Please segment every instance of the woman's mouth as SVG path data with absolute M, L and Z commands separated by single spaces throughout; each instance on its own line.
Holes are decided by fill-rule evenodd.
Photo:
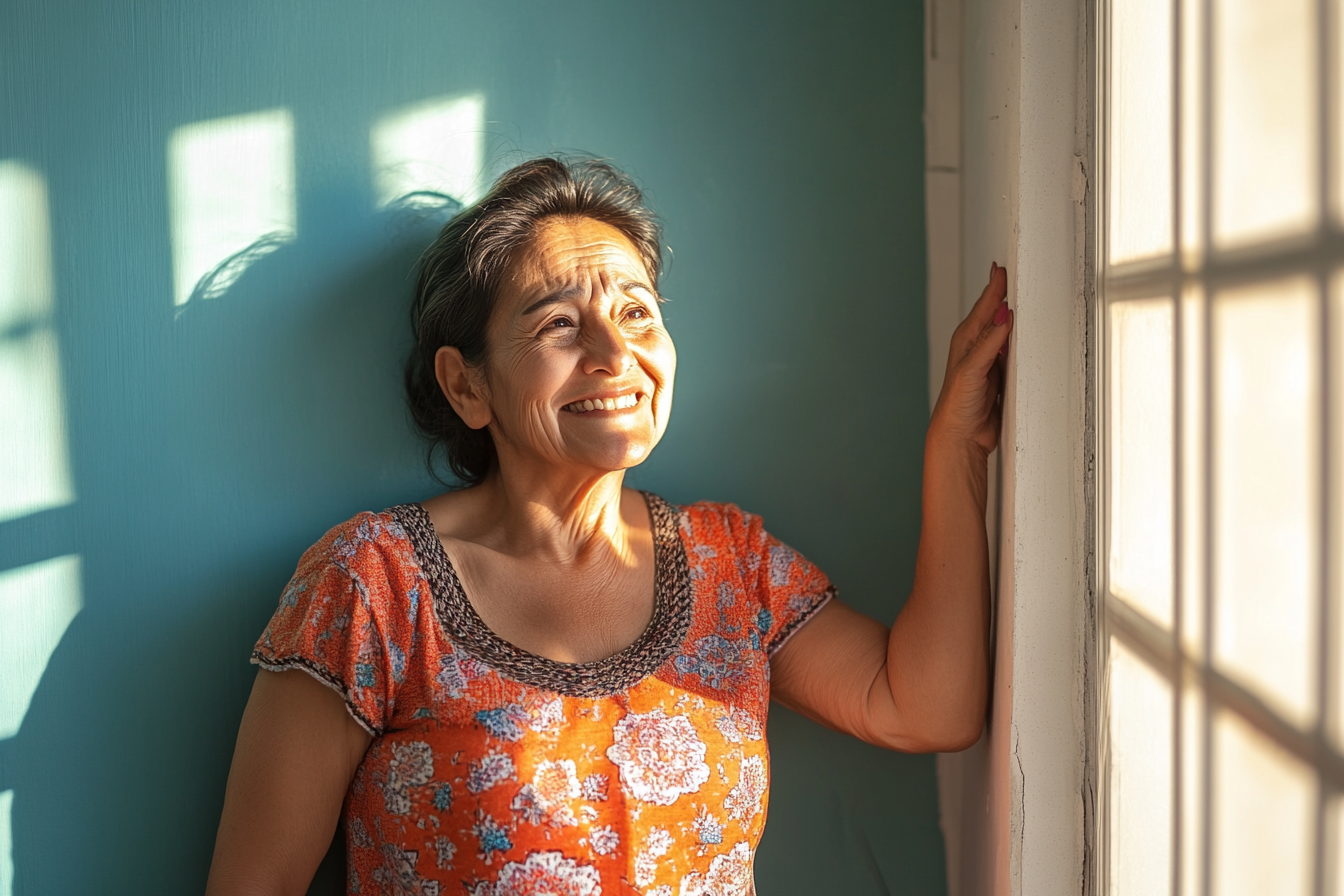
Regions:
M 607 398 L 585 399 L 563 406 L 562 410 L 574 413 L 584 413 L 592 411 L 604 410 L 608 411 L 628 409 L 636 406 L 641 398 L 640 393 L 634 392 Z

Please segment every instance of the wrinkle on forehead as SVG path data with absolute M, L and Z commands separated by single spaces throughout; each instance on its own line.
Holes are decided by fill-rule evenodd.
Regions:
M 542 288 L 563 288 L 601 278 L 607 273 L 635 274 L 652 290 L 651 277 L 638 250 L 625 234 L 613 226 L 590 218 L 553 218 L 542 222 L 533 238 L 526 244 L 511 268 L 508 278 L 515 290 L 526 292 Z

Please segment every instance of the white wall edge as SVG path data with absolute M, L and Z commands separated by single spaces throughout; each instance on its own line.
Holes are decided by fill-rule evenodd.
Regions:
M 990 259 L 1008 265 L 1015 329 L 1006 372 L 1003 434 L 993 488 L 1005 512 L 990 531 L 998 546 L 993 703 L 987 733 L 971 750 L 937 759 L 950 896 L 1092 894 L 1093 728 L 1091 554 L 1089 364 L 1091 282 L 1088 195 L 1093 100 L 1091 0 L 956 0 L 961 27 L 957 93 L 949 97 L 946 72 L 926 55 L 926 124 L 954 103 L 961 120 L 956 171 L 928 171 L 930 268 L 929 317 L 931 402 L 940 384 L 947 337 L 985 279 Z M 943 178 L 954 173 L 961 202 L 956 240 L 932 201 L 952 188 Z M 959 266 L 958 300 L 951 300 L 945 270 L 949 253 Z M 951 0 L 927 0 L 926 16 L 944 10 Z M 930 158 L 937 131 L 929 125 Z
M 1009 367 L 1015 407 L 1011 445 L 1014 531 L 1012 540 L 1013 640 L 1012 748 L 1013 820 L 1012 894 L 1046 896 L 1086 893 L 1089 889 L 1091 737 L 1091 590 L 1088 583 L 1092 530 L 1086 483 L 1090 433 L 1087 420 L 1089 317 L 1086 216 L 1077 199 L 1076 175 L 1090 141 L 1089 8 L 1076 0 L 1021 0 L 1016 296 L 1016 349 Z

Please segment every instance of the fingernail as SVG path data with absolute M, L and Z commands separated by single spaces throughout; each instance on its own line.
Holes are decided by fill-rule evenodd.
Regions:
M 994 319 L 994 323 L 996 326 L 1005 324 L 1009 317 L 1009 310 L 1007 302 L 1002 302 L 996 312 Z
M 995 273 L 997 269 L 997 265 L 996 262 L 991 262 L 991 268 L 990 277 L 992 278 Z

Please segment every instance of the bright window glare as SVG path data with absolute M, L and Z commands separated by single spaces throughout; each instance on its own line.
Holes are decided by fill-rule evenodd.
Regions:
M 439 98 L 400 108 L 381 118 L 371 131 L 371 156 L 377 202 L 381 208 L 412 192 L 429 191 L 443 193 L 468 205 L 478 199 L 483 165 L 484 98 L 478 94 L 451 98 Z
M 297 220 L 294 156 L 294 129 L 290 111 L 278 109 L 195 123 L 178 128 L 170 137 L 168 148 L 169 191 L 174 265 L 174 293 L 176 305 L 186 304 L 206 275 L 215 274 L 203 286 L 201 298 L 213 298 L 224 293 L 251 261 L 295 237 Z M 260 247 L 239 260 L 234 257 L 260 243 Z
M 1182 333 L 1181 405 L 1182 473 L 1180 477 L 1182 506 L 1181 548 L 1183 647 L 1194 656 L 1201 656 L 1204 646 L 1205 540 L 1204 524 L 1205 485 L 1203 472 L 1206 468 L 1207 448 L 1204 423 L 1204 352 L 1203 325 L 1205 306 L 1203 289 L 1190 286 L 1181 297 Z
M 1129 0 L 1112 5 L 1112 39 L 1113 44 L 1111 158 L 1112 191 L 1126 200 L 1110 204 L 1110 259 L 1113 264 L 1170 250 L 1172 231 L 1171 99 L 1172 95 L 1170 0 Z
M 1217 713 L 1214 718 L 1214 757 L 1211 892 L 1224 896 L 1306 896 L 1311 892 L 1312 820 L 1317 785 L 1312 772 L 1229 713 Z
M 1304 232 L 1317 221 L 1316 134 L 1317 76 L 1315 16 L 1317 5 L 1313 0 L 1226 0 L 1215 5 L 1214 28 L 1214 232 L 1217 243 L 1230 246 L 1261 238 Z
M 60 360 L 53 320 L 53 282 L 46 183 L 41 173 L 19 161 L 0 161 L 0 421 L 0 522 L 73 502 L 74 492 L 68 456 Z
M 1331 330 L 1329 334 L 1332 411 L 1329 416 L 1331 421 L 1332 465 L 1333 494 L 1327 496 L 1332 504 L 1333 544 L 1328 546 L 1338 564 L 1344 556 L 1344 415 L 1339 410 L 1344 407 L 1344 270 L 1337 270 L 1332 278 L 1329 301 Z M 1335 707 L 1332 733 L 1337 746 L 1344 745 L 1344 662 L 1337 662 L 1333 670 L 1335 677 L 1333 696 Z M 1335 607 L 1344 608 L 1344 575 L 1336 575 L 1333 580 Z M 1344 612 L 1335 612 L 1335 645 L 1344 645 Z M 1341 875 L 1339 896 L 1344 896 L 1344 850 L 1339 863 Z M 1344 838 L 1344 826 L 1339 831 Z
M 1105 266 L 1099 281 L 1105 381 L 1101 402 L 1104 579 L 1112 642 L 1104 675 L 1108 772 L 1104 801 L 1110 826 L 1104 872 L 1113 893 L 1215 893 L 1221 896 L 1343 894 L 1344 800 L 1329 779 L 1334 750 L 1344 743 L 1344 619 L 1338 557 L 1344 556 L 1344 370 L 1344 271 L 1335 227 L 1323 227 L 1326 185 L 1344 221 L 1344 135 L 1322 156 L 1324 127 L 1344 129 L 1339 41 L 1344 35 L 1338 0 L 1107 0 L 1100 39 L 1104 63 L 1099 124 L 1104 216 L 1097 220 Z M 1143 645 L 1177 647 L 1176 662 L 1157 661 Z M 1322 295 L 1322 265 L 1340 265 L 1329 297 Z M 1180 704 L 1180 728 L 1173 731 L 1168 706 L 1174 689 Z M 1323 721 L 1334 743 L 1306 745 Z M 1175 301 L 1142 299 L 1179 288 Z M 1324 161 L 1339 177 L 1323 185 Z
M 49 660 L 70 623 L 82 607 L 81 564 L 78 555 L 68 555 L 0 573 L 0 740 L 14 736 L 18 731 Z
M 1173 698 L 1171 685 L 1116 640 L 1111 639 L 1110 772 L 1110 822 L 1111 854 L 1126 857 L 1111 870 L 1110 896 L 1159 896 L 1170 892 L 1172 752 L 1171 748 Z
M 1181 195 L 1183 210 L 1181 221 L 1181 245 L 1188 264 L 1195 267 L 1203 248 L 1203 207 L 1204 137 L 1201 116 L 1194 111 L 1202 108 L 1205 87 L 1203 75 L 1204 0 L 1179 0 L 1182 18 L 1181 41 L 1181 101 L 1183 110 L 1180 123 Z M 1112 203 L 1120 195 L 1113 192 Z
M 1181 789 L 1179 794 L 1184 810 L 1181 814 L 1180 868 L 1181 872 L 1180 893 L 1186 896 L 1203 893 L 1203 864 L 1202 860 L 1206 829 L 1204 814 L 1196 809 L 1203 805 L 1204 785 L 1203 775 L 1204 737 L 1204 718 L 1207 708 L 1202 691 L 1194 688 L 1184 688 L 1181 692 Z M 1112 859 L 1126 862 L 1127 858 L 1122 854 Z
M 1110 307 L 1110 370 L 1109 385 L 1111 416 L 1111 545 L 1109 562 L 1112 591 L 1140 609 L 1154 621 L 1166 627 L 1172 624 L 1172 451 L 1172 302 L 1166 299 L 1114 302 Z
M 1223 292 L 1215 297 L 1213 306 L 1214 476 L 1214 643 L 1217 663 L 1284 710 L 1292 720 L 1306 727 L 1315 716 L 1316 664 L 1315 608 L 1319 599 L 1315 537 L 1322 483 L 1319 477 L 1319 428 L 1318 305 L 1312 281 L 1305 278 Z

